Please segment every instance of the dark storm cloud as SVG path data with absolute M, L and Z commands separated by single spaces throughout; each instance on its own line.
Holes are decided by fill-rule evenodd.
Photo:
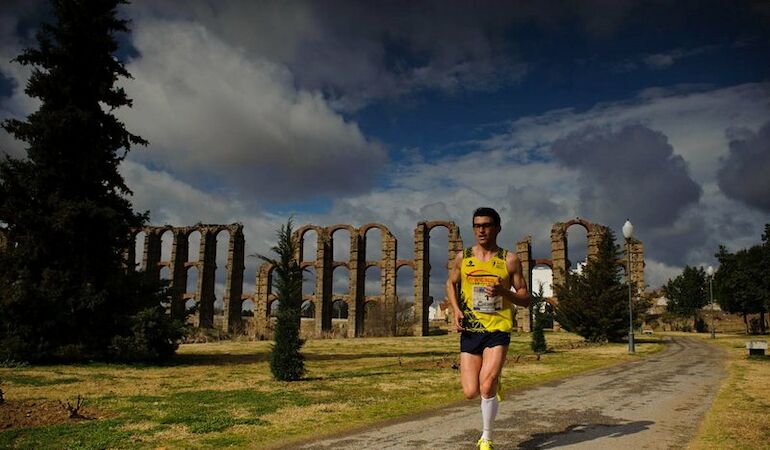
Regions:
M 595 217 L 607 223 L 615 223 L 626 217 L 632 217 L 634 223 L 644 228 L 666 227 L 674 223 L 687 206 L 698 203 L 702 189 L 690 176 L 683 158 L 675 154 L 665 135 L 641 125 L 629 125 L 618 131 L 601 128 L 588 128 L 571 134 L 554 142 L 552 150 L 554 156 L 560 164 L 580 171 L 580 211 L 590 217 Z
M 734 132 L 735 136 L 730 142 L 728 156 L 720 160 L 721 166 L 718 171 L 718 183 L 720 188 L 728 197 L 765 212 L 770 212 L 770 122 L 768 122 L 756 133 L 746 130 Z

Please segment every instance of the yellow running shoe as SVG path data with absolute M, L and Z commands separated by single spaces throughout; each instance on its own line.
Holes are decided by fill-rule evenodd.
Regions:
M 481 438 L 477 443 L 477 447 L 481 450 L 494 450 L 493 444 L 492 441 L 487 439 Z
M 499 376 L 497 380 L 497 384 L 496 395 L 498 402 L 502 402 L 504 398 L 503 391 L 501 376 Z

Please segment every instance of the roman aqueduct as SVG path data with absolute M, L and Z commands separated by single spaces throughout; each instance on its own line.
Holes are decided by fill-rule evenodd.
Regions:
M 314 268 L 315 284 L 313 293 L 303 295 L 303 335 L 319 338 L 333 333 L 332 304 L 342 301 L 348 314 L 340 329 L 345 337 L 354 337 L 373 334 L 371 311 L 378 311 L 376 333 L 387 335 L 403 334 L 404 330 L 399 330 L 396 318 L 399 301 L 396 292 L 398 272 L 403 267 L 411 267 L 414 275 L 414 319 L 411 332 L 415 335 L 426 335 L 429 330 L 428 310 L 433 300 L 429 292 L 430 270 L 430 231 L 441 226 L 448 230 L 447 265 L 463 247 L 459 227 L 451 221 L 424 221 L 418 223 L 414 231 L 414 259 L 398 259 L 396 238 L 384 224 L 372 223 L 358 227 L 342 224 L 327 226 L 306 225 L 296 230 L 294 236 L 298 241 L 298 260 L 304 268 Z M 201 224 L 187 227 L 149 226 L 132 230 L 132 239 L 144 233 L 143 254 L 138 268 L 154 279 L 160 279 L 162 271 L 166 272 L 170 287 L 170 313 L 176 317 L 184 317 L 187 303 L 193 300 L 198 306 L 194 323 L 203 328 L 217 327 L 229 332 L 241 332 L 248 321 L 255 330 L 255 335 L 266 338 L 271 336 L 272 314 L 276 300 L 272 290 L 272 265 L 265 263 L 258 268 L 254 292 L 243 292 L 245 261 L 245 243 L 242 224 L 212 225 Z M 588 259 L 595 255 L 606 227 L 578 218 L 556 223 L 551 228 L 551 259 L 532 259 L 532 241 L 530 236 L 518 241 L 515 250 L 522 264 L 528 286 L 532 286 L 532 269 L 539 264 L 552 268 L 554 284 L 563 283 L 565 271 L 569 270 L 567 231 L 572 226 L 584 227 L 587 233 Z M 225 271 L 225 284 L 222 316 L 215 315 L 215 292 L 217 237 L 222 231 L 229 234 Z M 631 239 L 621 265 L 630 258 L 630 278 L 640 289 L 644 288 L 644 253 L 642 241 Z M 349 259 L 344 261 L 334 259 L 334 235 L 341 230 L 346 230 L 350 236 Z M 380 294 L 367 296 L 364 288 L 366 269 L 377 266 L 380 271 Z M 381 238 L 381 256 L 379 260 L 367 259 L 367 232 L 378 228 Z M 349 276 L 347 293 L 332 295 L 334 268 L 347 267 Z M 311 230 L 316 236 L 316 257 L 308 261 L 303 252 L 305 237 Z M 188 261 L 190 234 L 200 232 L 199 257 L 194 261 Z M 518 330 L 530 331 L 529 311 L 518 307 L 516 317 Z M 168 232 L 172 234 L 170 259 L 161 260 L 161 236 Z M 187 292 L 189 270 L 196 270 L 194 292 Z M 253 302 L 253 317 L 244 317 L 242 304 L 247 301 Z M 125 256 L 130 266 L 136 260 L 135 247 L 130 247 Z

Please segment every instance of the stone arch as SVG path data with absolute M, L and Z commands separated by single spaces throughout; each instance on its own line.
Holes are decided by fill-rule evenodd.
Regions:
M 332 319 L 342 319 L 347 320 L 349 317 L 349 306 L 348 302 L 344 300 L 339 298 L 335 298 L 332 303 Z
M 304 252 L 305 234 L 310 231 L 314 231 L 316 235 L 316 254 L 322 246 L 322 237 L 325 233 L 323 228 L 312 224 L 308 224 L 301 227 L 294 232 L 295 239 L 297 239 L 297 250 L 299 254 L 296 259 L 301 262 L 311 261 L 315 261 L 318 255 L 305 255 Z

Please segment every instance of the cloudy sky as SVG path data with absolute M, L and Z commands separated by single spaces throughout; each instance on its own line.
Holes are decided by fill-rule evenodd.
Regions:
M 244 223 L 249 253 L 267 251 L 277 227 L 293 214 L 298 224 L 385 223 L 399 239 L 399 257 L 411 257 L 414 226 L 421 220 L 455 220 L 469 244 L 471 211 L 482 204 L 497 207 L 503 217 L 502 244 L 510 248 L 525 235 L 532 235 L 535 257 L 548 257 L 550 224 L 579 216 L 612 227 L 618 236 L 626 217 L 634 223 L 636 236 L 645 243 L 648 285 L 656 288 L 687 265 L 715 264 L 713 255 L 721 243 L 734 250 L 757 243 L 770 214 L 770 3 L 763 1 L 636 1 L 626 0 L 466 2 L 426 1 L 140 1 L 121 9 L 122 16 L 131 19 L 131 34 L 122 37 L 121 57 L 134 79 L 122 81 L 135 106 L 117 113 L 131 131 L 149 140 L 149 147 L 134 150 L 121 167 L 138 210 L 150 210 L 153 224 Z M 29 70 L 9 61 L 33 41 L 39 21 L 51 19 L 46 3 L 34 1 L 4 1 L 0 7 L 0 118 L 24 117 L 37 107 L 22 91 Z M 569 233 L 571 257 L 585 256 L 585 231 L 574 226 Z M 0 152 L 23 158 L 25 148 L 1 130 Z M 432 243 L 436 248 L 446 245 L 446 231 L 436 231 Z M 434 250 L 434 268 L 444 265 L 441 252 Z M 253 281 L 256 262 L 249 262 L 246 277 Z

